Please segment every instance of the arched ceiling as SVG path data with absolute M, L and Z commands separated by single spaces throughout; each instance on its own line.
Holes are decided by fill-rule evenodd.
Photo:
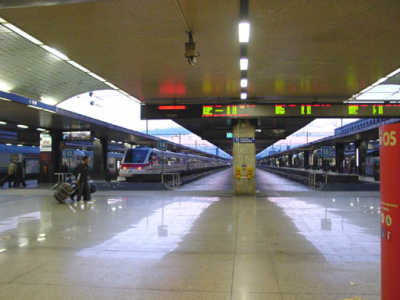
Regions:
M 44 98 L 50 98 L 58 102 L 62 101 L 81 93 L 94 90 L 105 89 L 109 89 L 109 86 L 74 67 L 67 62 L 60 59 L 3 26 L 0 26 L 0 82 L 5 83 L 12 92 L 21 95 L 37 100 Z

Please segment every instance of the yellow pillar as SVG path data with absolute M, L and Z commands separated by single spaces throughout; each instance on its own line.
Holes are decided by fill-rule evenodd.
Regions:
M 233 129 L 233 173 L 234 191 L 236 195 L 255 195 L 256 189 L 255 166 L 255 128 L 249 120 L 238 120 Z

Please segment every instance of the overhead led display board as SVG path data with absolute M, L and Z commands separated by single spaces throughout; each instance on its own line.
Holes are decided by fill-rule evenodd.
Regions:
M 197 104 L 189 105 L 143 105 L 141 109 L 141 115 L 142 119 L 174 119 L 197 118 L 258 118 L 262 117 L 285 118 L 389 118 L 400 117 L 400 104 L 347 104 L 329 103 L 307 104 L 302 104 L 209 104 L 201 105 Z

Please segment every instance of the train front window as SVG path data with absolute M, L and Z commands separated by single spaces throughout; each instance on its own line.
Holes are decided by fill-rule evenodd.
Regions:
M 144 163 L 146 159 L 148 152 L 148 150 L 140 149 L 132 149 L 127 151 L 124 162 L 127 163 Z

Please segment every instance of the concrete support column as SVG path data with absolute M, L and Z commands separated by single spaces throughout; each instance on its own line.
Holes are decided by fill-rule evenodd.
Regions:
M 93 172 L 92 177 L 96 179 L 105 179 L 106 177 L 106 173 L 105 171 L 107 167 L 108 144 L 107 140 L 105 139 L 101 138 L 103 139 L 95 139 L 93 142 Z
M 345 145 L 343 144 L 336 144 L 335 147 L 335 154 L 336 168 L 336 172 L 343 173 L 344 169 L 343 170 L 343 165 L 345 157 Z
M 359 175 L 365 175 L 366 165 L 366 161 L 368 146 L 368 141 L 362 140 L 363 141 L 358 141 L 355 143 L 356 159 L 356 163 L 357 171 Z
M 110 173 L 108 169 L 108 139 L 104 137 L 99 141 L 101 141 L 102 149 L 102 157 L 104 170 L 105 178 L 106 181 L 110 181 L 111 180 Z
M 48 174 L 50 174 L 51 180 L 52 182 L 56 179 L 54 175 L 54 173 L 59 172 L 61 171 L 62 159 L 62 132 L 60 131 L 56 131 L 51 133 L 51 162 L 49 166 L 48 167 Z
M 289 168 L 293 167 L 293 155 L 291 154 L 289 154 L 287 155 L 288 159 L 288 167 L 291 167 Z
M 233 127 L 233 133 L 234 137 L 233 142 L 233 170 L 234 192 L 238 195 L 254 195 L 256 190 L 255 165 L 255 145 L 254 141 L 255 135 L 255 126 L 248 120 L 238 120 L 236 124 Z
M 310 152 L 309 150 L 305 150 L 303 154 L 303 160 L 304 158 L 303 167 L 305 169 L 309 169 L 310 167 L 309 161 L 310 157 Z

